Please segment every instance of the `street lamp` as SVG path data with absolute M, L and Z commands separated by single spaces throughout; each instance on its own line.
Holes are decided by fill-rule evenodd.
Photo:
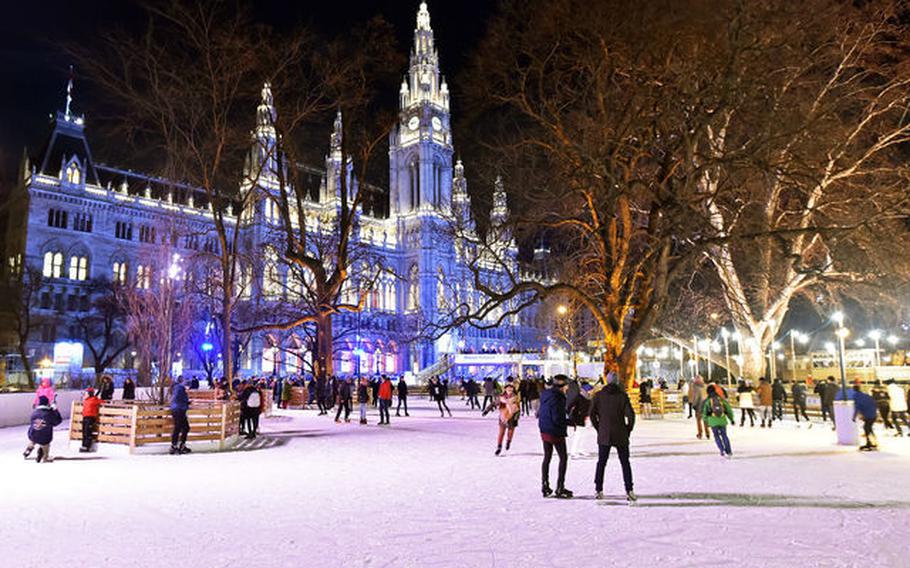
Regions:
M 166 306 L 166 321 L 168 327 L 166 337 L 166 345 L 165 353 L 167 357 L 166 365 L 165 369 L 161 369 L 161 373 L 166 373 L 165 377 L 160 377 L 161 381 L 166 377 L 170 377 L 173 373 L 172 363 L 174 314 L 174 303 L 175 299 L 174 290 L 174 282 L 180 278 L 180 264 L 181 256 L 177 253 L 173 253 L 167 272 L 167 286 L 168 294 Z
M 874 361 L 876 368 L 876 377 L 877 375 L 877 367 L 881 366 L 880 355 L 880 341 L 882 337 L 882 332 L 876 329 L 869 332 L 868 334 L 869 338 L 873 340 L 875 348 Z
M 557 311 L 559 315 L 566 315 L 568 311 L 568 309 L 566 305 L 561 304 L 557 306 Z

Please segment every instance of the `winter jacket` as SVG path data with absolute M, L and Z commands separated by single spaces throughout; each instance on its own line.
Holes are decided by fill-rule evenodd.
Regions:
M 58 410 L 54 407 L 39 405 L 33 412 L 30 419 L 30 425 L 28 431 L 28 437 L 31 442 L 40 445 L 45 445 L 50 444 L 53 438 L 53 428 L 62 422 L 62 418 Z
M 357 390 L 357 398 L 359 404 L 367 404 L 369 401 L 369 395 L 370 389 L 369 385 L 359 384 Z
M 890 405 L 889 400 L 889 395 L 886 388 L 882 386 L 877 386 L 872 388 L 871 395 L 877 406 L 880 408 L 888 409 Z
M 185 386 L 181 383 L 176 383 L 173 388 L 170 407 L 171 411 L 187 411 L 189 406 L 189 400 Z
M 694 382 L 690 385 L 689 396 L 689 402 L 695 409 L 700 411 L 707 397 L 707 386 L 703 383 Z
M 757 392 L 759 399 L 759 406 L 771 406 L 773 402 L 773 397 L 772 388 L 770 384 L 766 382 L 761 382 L 758 387 Z
M 652 403 L 651 392 L 653 388 L 653 383 L 649 380 L 647 380 L 642 382 L 639 386 L 639 402 L 644 404 L 648 404 Z
M 905 412 L 908 410 L 907 403 L 902 387 L 896 384 L 890 384 L 887 389 L 889 398 L 891 412 Z
M 835 395 L 838 390 L 838 386 L 833 382 L 826 382 L 823 386 L 821 394 L 821 402 L 822 406 L 830 406 L 835 399 Z
M 590 414 L 591 422 L 598 434 L 598 445 L 625 447 L 629 445 L 629 437 L 635 425 L 635 413 L 628 396 L 617 384 L 611 383 L 599 391 L 592 401 Z
M 122 397 L 123 400 L 135 400 L 135 383 L 130 380 L 124 382 Z
M 786 402 L 787 398 L 787 394 L 783 384 L 778 380 L 772 385 L 772 401 L 781 401 Z
M 100 406 L 102 401 L 98 397 L 93 395 L 84 399 L 82 402 L 83 406 L 82 413 L 82 417 L 91 417 L 98 418 Z
M 791 387 L 791 392 L 793 399 L 793 404 L 799 406 L 805 406 L 806 402 L 806 386 L 801 383 L 796 383 Z
M 261 390 L 257 387 L 251 385 L 246 388 L 239 398 L 242 409 L 250 411 L 261 411 L 264 402 Z M 254 397 L 254 394 L 259 395 Z
M 744 385 L 737 388 L 739 407 L 742 408 L 749 409 L 754 408 L 754 402 L 752 388 L 748 386 Z
M 563 438 L 567 436 L 566 399 L 565 395 L 558 388 L 553 388 L 545 390 L 541 393 L 540 402 L 540 407 L 538 415 L 539 428 L 542 434 L 547 434 L 551 436 Z
M 580 389 L 579 385 L 577 381 L 568 381 L 568 388 L 566 394 L 566 405 L 567 413 L 570 414 L 572 413 L 576 400 L 580 395 Z
M 109 381 L 104 381 L 100 388 L 99 398 L 104 401 L 109 401 L 113 399 L 114 391 L 115 391 L 113 383 Z
M 591 406 L 591 400 L 584 394 L 580 393 L 575 399 L 574 403 L 570 409 L 568 409 L 569 425 L 579 427 L 585 426 L 587 418 L 590 412 Z
M 724 427 L 731 423 L 735 422 L 735 420 L 732 407 L 728 401 L 718 396 L 709 396 L 709 397 L 703 408 L 703 417 L 708 428 L 719 427 Z
M 281 402 L 285 403 L 290 401 L 293 393 L 293 387 L 292 383 L 287 383 L 282 385 L 280 397 Z
M 439 381 L 435 381 L 430 384 L 430 393 L 434 401 L 440 401 L 445 400 L 447 393 L 447 384 Z
M 346 381 L 344 381 L 339 384 L 337 397 L 339 401 L 343 402 L 352 399 L 352 394 L 351 385 Z
M 536 400 L 540 398 L 539 388 L 537 382 L 538 381 L 530 380 L 529 379 L 527 389 L 527 399 L 531 401 Z
M 399 398 L 406 398 L 408 395 L 408 386 L 403 378 L 399 379 L 397 387 L 397 394 Z
M 869 395 L 860 391 L 854 391 L 853 396 L 855 412 L 854 413 L 854 420 L 857 416 L 861 416 L 866 420 L 874 420 L 877 415 L 877 407 L 874 399 Z
M 520 404 L 520 396 L 514 393 L 511 396 L 504 394 L 499 397 L 498 404 L 500 415 L 500 423 L 507 426 L 514 416 L 519 412 Z
M 484 396 L 493 396 L 495 391 L 495 386 L 493 380 L 488 378 L 484 380 L 483 386 Z
M 379 399 L 384 400 L 392 400 L 392 385 L 391 381 L 387 379 L 380 384 L 378 391 Z
M 46 397 L 49 403 L 54 403 L 56 394 L 50 380 L 46 378 L 41 380 L 40 386 L 36 390 L 35 396 L 33 402 L 33 407 L 37 407 L 39 404 L 39 398 L 42 396 Z

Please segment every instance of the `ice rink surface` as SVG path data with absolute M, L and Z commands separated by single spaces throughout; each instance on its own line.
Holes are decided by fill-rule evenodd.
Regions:
M 58 428 L 52 452 L 59 459 L 47 465 L 24 459 L 25 427 L 0 429 L 0 518 L 2 522 L 0 565 L 7 567 L 245 567 L 544 567 L 630 566 L 705 567 L 910 566 L 910 439 L 880 435 L 881 451 L 872 454 L 836 446 L 830 427 L 796 428 L 790 418 L 771 429 L 732 428 L 733 460 L 721 459 L 712 441 L 696 440 L 693 420 L 640 420 L 632 437 L 632 462 L 639 501 L 634 507 L 624 503 L 620 469 L 614 454 L 606 470 L 606 501 L 593 500 L 595 433 L 589 428 L 581 441 L 582 455 L 570 461 L 567 487 L 577 494 L 571 501 L 540 497 L 541 444 L 535 419 L 522 418 L 511 451 L 494 458 L 496 418 L 468 411 L 457 396 L 448 400 L 455 417 L 442 419 L 427 401 L 413 400 L 410 418 L 393 418 L 391 427 L 376 427 L 377 411 L 370 409 L 369 426 L 352 423 L 339 425 L 313 411 L 281 411 L 262 422 L 262 436 L 229 452 L 172 456 L 79 454 L 66 444 L 66 423 Z

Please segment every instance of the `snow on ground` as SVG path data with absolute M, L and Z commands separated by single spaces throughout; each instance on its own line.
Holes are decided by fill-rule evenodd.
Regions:
M 873 454 L 836 446 L 829 428 L 796 429 L 791 421 L 772 429 L 731 429 L 735 460 L 722 460 L 712 442 L 694 439 L 694 422 L 677 419 L 640 421 L 633 435 L 632 461 L 640 502 L 632 508 L 623 502 L 621 476 L 615 456 L 608 465 L 606 491 L 615 500 L 593 501 L 593 453 L 570 462 L 567 486 L 577 493 L 573 501 L 540 498 L 541 450 L 536 422 L 523 418 L 508 456 L 494 458 L 496 418 L 467 411 L 457 397 L 449 400 L 456 417 L 441 419 L 427 402 L 417 401 L 409 419 L 392 417 L 392 427 L 379 428 L 372 410 L 369 426 L 337 425 L 312 411 L 285 411 L 263 423 L 264 436 L 234 452 L 180 456 L 106 456 L 80 454 L 65 447 L 63 426 L 58 429 L 54 464 L 22 460 L 25 428 L 0 429 L 0 520 L 0 565 L 14 568 L 54 565 L 73 567 L 190 566 L 218 567 L 377 566 L 451 567 L 716 566 L 907 566 L 910 538 L 910 440 L 881 436 L 882 451 Z M 582 445 L 587 452 L 595 451 L 593 430 Z

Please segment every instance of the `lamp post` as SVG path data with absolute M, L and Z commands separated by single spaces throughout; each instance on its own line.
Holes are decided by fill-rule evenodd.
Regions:
M 165 354 L 167 358 L 166 362 L 166 368 L 159 371 L 164 374 L 161 379 L 171 376 L 172 370 L 173 332 L 174 304 L 175 300 L 174 287 L 175 281 L 179 279 L 180 273 L 180 264 L 181 256 L 177 253 L 173 253 L 167 274 L 168 294 L 166 306 L 166 320 L 168 328 L 166 333 Z
M 881 366 L 880 355 L 880 341 L 882 337 L 882 332 L 876 329 L 869 332 L 868 337 L 874 341 L 875 352 L 874 355 L 874 363 L 876 368 L 875 373 L 877 379 L 877 367 Z
M 725 358 L 726 370 L 728 385 L 732 385 L 733 384 L 730 366 L 729 343 L 730 332 L 724 327 L 720 329 L 723 342 Z
M 693 343 L 693 350 L 692 352 L 694 356 L 693 381 L 699 373 L 699 355 L 698 342 L 697 337 L 693 335 L 692 341 Z

